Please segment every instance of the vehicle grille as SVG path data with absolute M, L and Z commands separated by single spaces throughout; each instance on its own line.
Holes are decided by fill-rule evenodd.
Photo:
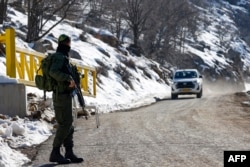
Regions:
M 180 82 L 179 83 L 178 82 L 176 86 L 177 90 L 179 88 L 194 88 L 195 86 L 196 85 L 192 82 Z

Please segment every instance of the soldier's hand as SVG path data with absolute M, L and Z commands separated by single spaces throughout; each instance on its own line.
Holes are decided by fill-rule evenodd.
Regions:
M 73 81 L 75 80 L 70 80 L 69 88 L 70 87 L 71 88 L 75 88 L 76 86 L 75 82 Z

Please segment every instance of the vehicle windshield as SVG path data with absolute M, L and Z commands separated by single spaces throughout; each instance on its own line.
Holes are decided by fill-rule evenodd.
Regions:
M 177 71 L 175 74 L 174 78 L 176 79 L 187 78 L 197 78 L 197 73 L 194 71 Z

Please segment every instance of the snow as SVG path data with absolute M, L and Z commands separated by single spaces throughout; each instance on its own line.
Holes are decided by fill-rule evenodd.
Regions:
M 88 97 L 84 97 L 87 105 L 95 105 L 101 113 L 107 113 L 119 110 L 125 110 L 142 106 L 154 103 L 158 99 L 165 98 L 170 96 L 170 87 L 162 81 L 157 73 L 151 69 L 151 65 L 158 66 L 160 65 L 144 57 L 135 57 L 129 54 L 126 56 L 119 51 L 89 34 L 85 34 L 86 42 L 80 40 L 79 37 L 84 31 L 73 27 L 63 21 L 50 32 L 55 38 L 49 36 L 44 37 L 51 42 L 54 49 L 57 47 L 57 37 L 63 33 L 69 35 L 72 39 L 72 49 L 79 53 L 83 61 L 74 60 L 81 64 L 93 67 L 100 67 L 96 60 L 102 61 L 108 68 L 108 78 L 102 75 L 98 76 L 101 81 L 97 87 L 97 94 L 96 98 Z M 32 120 L 25 118 L 17 118 L 17 120 L 8 117 L 5 119 L 0 119 L 0 167 L 6 167 L 10 166 L 13 167 L 28 163 L 30 160 L 23 154 L 14 148 L 26 147 L 40 144 L 46 140 L 52 133 L 52 125 L 45 122 L 46 121 Z M 223 17 L 218 12 L 212 13 L 207 12 L 207 16 L 210 20 L 212 24 L 204 29 L 198 37 L 198 41 L 204 41 L 211 49 L 204 49 L 204 51 L 200 51 L 189 45 L 185 46 L 186 52 L 195 54 L 201 58 L 207 64 L 202 66 L 203 70 L 216 67 L 216 60 L 220 65 L 217 70 L 228 65 L 226 58 L 217 56 L 217 51 L 221 50 L 226 52 L 226 48 L 221 48 L 218 46 L 219 40 L 218 35 L 216 32 L 216 27 L 218 20 L 222 20 L 228 24 L 234 24 L 228 15 L 227 10 L 215 8 L 214 11 L 223 10 Z M 130 60 L 135 61 L 136 69 L 126 68 L 127 72 L 129 72 L 131 77 L 130 79 L 133 90 L 128 83 L 122 81 L 121 76 L 112 70 L 118 66 L 126 67 L 120 60 L 125 60 Z M 249 48 L 242 40 L 236 39 L 231 41 L 230 45 L 234 46 L 242 55 L 245 66 L 250 66 L 250 61 Z M 27 16 L 9 7 L 8 11 L 12 13 L 8 14 L 12 21 L 16 23 L 16 31 L 22 34 L 24 33 L 17 29 L 23 25 L 27 25 Z M 5 72 L 6 70 L 5 65 L 6 61 L 4 57 L 0 57 L 0 83 L 17 83 L 17 80 L 7 77 Z M 16 45 L 21 48 L 26 48 L 32 50 L 33 43 L 26 43 L 19 38 L 16 38 Z M 27 87 L 27 93 L 33 93 L 42 98 L 43 92 L 33 87 Z M 102 34 L 112 35 L 109 31 L 91 27 L 87 27 Z M 151 75 L 151 78 L 145 77 L 143 69 Z M 103 54 L 100 50 L 104 50 L 105 52 L 109 53 L 109 57 Z M 45 111 L 52 117 L 53 111 Z M 248 91 L 250 88 L 249 84 L 245 84 Z M 249 2 L 242 0 L 241 5 Z M 50 21 L 46 29 L 54 22 Z M 52 93 L 47 93 L 47 97 L 51 97 Z M 236 29 L 233 25 L 232 29 Z M 231 7 L 236 9 L 236 6 Z
M 10 148 L 6 142 L 5 143 L 1 137 L 0 140 L 0 148 L 1 146 L 0 153 L 0 166 L 2 167 L 9 166 L 20 166 L 20 164 L 28 163 L 30 160 L 21 153 L 20 152 L 15 150 L 11 148 Z
M 237 29 L 236 24 L 233 18 L 234 12 L 238 10 L 245 11 L 246 9 L 242 7 L 231 5 L 228 2 L 222 1 L 220 3 L 216 2 L 207 9 L 203 9 L 196 7 L 203 11 L 204 15 L 200 17 L 206 17 L 207 25 L 201 22 L 199 26 L 200 31 L 197 37 L 197 41 L 200 43 L 204 43 L 203 50 L 199 50 L 189 44 L 185 44 L 185 53 L 195 55 L 199 57 L 203 60 L 205 65 L 201 66 L 203 72 L 207 69 L 214 68 L 219 74 L 222 69 L 226 69 L 229 65 L 230 67 L 231 60 L 227 58 L 222 54 L 218 54 L 218 52 L 227 53 L 230 48 L 239 53 L 242 59 L 244 66 L 243 68 L 246 69 L 250 66 L 250 48 L 237 34 L 239 30 Z M 228 42 L 227 46 L 220 46 L 220 42 Z M 241 0 L 240 4 L 250 3 L 244 0 Z M 188 41 L 194 41 L 192 38 Z M 223 41 L 219 38 L 223 37 Z M 217 28 L 220 26 L 221 30 Z M 227 32 L 221 32 L 222 30 Z
M 35 145 L 37 145 L 43 142 L 48 139 L 49 136 L 53 134 L 51 133 L 52 127 L 48 124 L 42 121 L 30 121 L 29 119 L 25 118 L 23 119 L 16 117 L 17 120 L 14 120 L 10 117 L 6 119 L 0 119 L 0 148 L 1 146 L 0 153 L 0 166 L 3 167 L 16 166 L 20 166 L 20 164 L 25 164 L 31 161 L 27 158 L 28 157 L 15 149 L 18 148 L 22 148 L 29 147 Z
M 3 83 L 1 84 L 6 83 L 17 83 L 18 81 L 16 79 L 10 78 L 6 76 L 5 76 L 0 73 L 0 83 Z M 3 69 L 5 70 L 5 68 L 0 68 Z
M 119 110 L 125 110 L 142 106 L 154 103 L 158 99 L 164 98 L 170 95 L 170 87 L 162 81 L 158 75 L 151 69 L 151 65 L 159 66 L 160 65 L 144 57 L 134 57 L 131 55 L 124 56 L 121 52 L 96 38 L 89 34 L 85 35 L 87 42 L 79 41 L 79 37 L 83 32 L 82 30 L 72 27 L 64 22 L 60 24 L 50 32 L 55 38 L 50 36 L 44 37 L 51 42 L 54 49 L 57 47 L 57 37 L 63 33 L 68 35 L 72 38 L 71 48 L 76 51 L 81 55 L 83 61 L 73 60 L 81 64 L 93 67 L 98 67 L 99 65 L 96 60 L 102 61 L 108 68 L 108 77 L 100 75 L 100 79 L 102 83 L 98 84 L 97 89 L 97 94 L 96 98 L 88 97 L 84 97 L 85 101 L 87 105 L 94 105 L 98 108 L 99 112 L 107 113 Z M 50 135 L 52 135 L 52 125 L 41 120 L 31 120 L 27 118 L 18 118 L 15 120 L 7 116 L 7 119 L 0 119 L 0 143 L 1 147 L 0 152 L 0 166 L 5 167 L 9 166 L 13 167 L 27 164 L 31 160 L 15 148 L 22 148 L 37 145 L 47 140 Z M 12 21 L 16 22 L 16 32 L 24 33 L 17 29 L 26 24 L 27 16 L 11 8 L 9 9 L 11 12 L 9 15 Z M 0 57 L 0 83 L 17 83 L 17 80 L 6 76 L 5 58 Z M 130 78 L 133 89 L 126 83 L 122 80 L 120 75 L 112 70 L 120 65 L 127 68 L 126 69 L 130 74 Z M 33 43 L 26 43 L 17 37 L 16 42 L 17 47 L 26 48 L 32 50 Z M 38 98 L 43 96 L 43 92 L 33 87 L 27 87 L 25 92 L 37 94 Z M 120 61 L 121 59 L 126 60 L 133 60 L 136 65 L 136 69 L 131 69 L 127 67 Z M 113 35 L 107 30 L 94 29 L 101 34 Z M 147 78 L 143 73 L 141 68 L 145 69 L 151 76 L 151 78 Z M 100 50 L 104 50 L 105 52 L 109 53 L 109 57 L 103 54 Z M 48 117 L 54 117 L 53 112 L 47 111 L 51 115 Z M 52 94 L 47 92 L 47 97 L 51 98 Z

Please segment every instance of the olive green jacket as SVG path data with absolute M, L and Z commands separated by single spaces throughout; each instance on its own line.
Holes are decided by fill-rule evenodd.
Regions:
M 72 78 L 69 71 L 68 67 L 71 68 L 71 65 L 69 64 L 69 60 L 67 56 L 59 52 L 53 54 L 52 62 L 51 63 L 49 75 L 57 81 L 56 91 L 59 91 L 56 93 L 69 93 L 73 90 L 69 88 L 70 80 L 72 80 Z

